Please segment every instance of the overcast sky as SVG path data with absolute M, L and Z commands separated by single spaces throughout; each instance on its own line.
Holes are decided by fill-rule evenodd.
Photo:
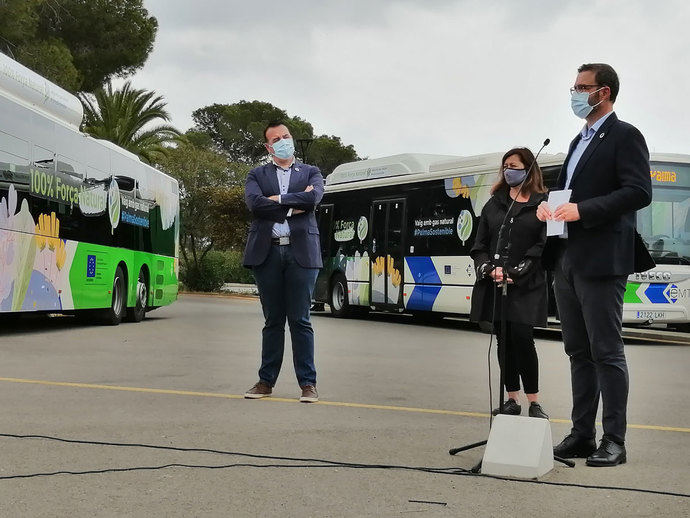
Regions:
M 617 70 L 622 84 L 615 108 L 618 116 L 640 128 L 652 152 L 690 153 L 690 4 L 687 0 L 487 1 L 439 0 L 295 0 L 280 2 L 233 0 L 143 0 L 146 7 L 160 22 L 154 50 L 143 69 L 132 78 L 135 86 L 155 90 L 165 96 L 174 124 L 184 131 L 192 125 L 191 111 L 213 103 L 232 103 L 242 100 L 265 100 L 312 123 L 316 134 L 338 135 L 362 156 L 375 157 L 408 152 L 466 155 L 506 150 L 515 145 L 526 145 L 535 151 L 547 136 L 553 141 L 546 152 L 564 152 L 583 122 L 572 114 L 568 89 L 574 82 L 577 67 L 584 62 L 607 62 Z

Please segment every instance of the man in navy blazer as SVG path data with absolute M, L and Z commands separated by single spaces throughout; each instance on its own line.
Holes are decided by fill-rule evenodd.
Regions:
M 288 128 L 284 124 L 276 122 L 268 125 L 264 132 L 266 149 L 272 158 L 271 163 L 251 169 L 245 184 L 245 201 L 253 216 L 248 235 L 243 264 L 252 269 L 259 293 L 265 320 L 262 335 L 262 358 L 258 382 L 244 394 L 246 398 L 256 399 L 270 396 L 279 374 L 283 359 L 285 336 L 285 322 L 287 318 L 291 336 L 295 373 L 302 391 L 300 402 L 318 402 L 314 358 L 314 335 L 310 320 L 310 308 L 315 281 L 322 264 L 318 228 L 314 213 L 314 209 L 323 196 L 324 180 L 318 168 L 297 162 L 294 156 L 294 143 Z
M 585 64 L 579 68 L 575 84 L 571 90 L 571 106 L 576 115 L 586 120 L 586 125 L 572 142 L 558 180 L 558 189 L 572 189 L 570 201 L 551 211 L 547 203 L 540 204 L 536 216 L 542 221 L 553 219 L 567 222 L 565 234 L 550 239 L 544 254 L 546 265 L 553 258 L 555 295 L 560 319 L 565 350 L 570 359 L 573 401 L 571 433 L 554 448 L 554 454 L 563 458 L 586 457 L 589 466 L 613 466 L 626 462 L 625 436 L 628 389 L 628 372 L 621 333 L 622 327 L 623 298 L 629 273 L 648 269 L 654 265 L 636 230 L 636 211 L 650 204 L 652 195 L 648 150 L 643 136 L 635 127 L 618 119 L 612 108 L 620 87 L 618 77 L 612 66 L 604 64 Z M 598 449 L 595 442 L 595 419 L 600 397 L 603 403 L 602 416 L 604 434 Z

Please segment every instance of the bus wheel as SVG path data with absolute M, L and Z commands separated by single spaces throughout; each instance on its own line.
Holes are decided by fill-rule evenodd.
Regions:
M 142 268 L 139 273 L 136 290 L 136 297 L 135 306 L 132 308 L 127 308 L 127 320 L 131 322 L 140 322 L 145 318 L 148 295 L 148 289 L 146 281 L 146 276 Z
M 350 315 L 351 310 L 348 299 L 347 288 L 347 281 L 344 275 L 340 274 L 336 274 L 333 279 L 331 284 L 330 299 L 330 308 L 333 315 L 337 317 L 346 317 Z
M 121 321 L 126 311 L 126 285 L 124 272 L 119 265 L 116 269 L 112 289 L 111 307 L 103 311 L 103 322 L 108 325 L 118 325 Z

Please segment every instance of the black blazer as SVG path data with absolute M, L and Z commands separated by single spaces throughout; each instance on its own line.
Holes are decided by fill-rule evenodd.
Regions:
M 634 126 L 619 120 L 613 112 L 594 135 L 577 165 L 569 187 L 572 191 L 571 202 L 577 203 L 580 216 L 580 221 L 567 223 L 568 233 L 566 255 L 575 272 L 590 277 L 620 275 L 627 275 L 635 271 L 643 271 L 655 265 L 636 231 L 636 211 L 651 203 L 652 193 L 648 150 L 643 136 Z M 551 237 L 548 241 L 544 254 L 544 263 L 551 268 L 555 265 L 555 250 L 561 242 L 559 237 Z M 571 143 L 557 182 L 557 189 L 563 189 L 567 178 L 567 166 L 573 151 L 580 138 L 579 134 Z

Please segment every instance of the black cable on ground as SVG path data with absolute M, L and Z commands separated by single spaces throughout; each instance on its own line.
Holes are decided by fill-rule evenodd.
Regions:
M 308 468 L 392 469 L 447 475 L 474 476 L 506 481 L 555 486 L 622 491 L 690 498 L 690 494 L 640 488 L 595 485 L 526 479 L 520 479 L 477 473 L 459 467 L 433 467 L 355 463 L 322 459 L 265 455 L 204 448 L 191 448 L 139 443 L 128 443 L 71 439 L 42 435 L 28 435 L 0 433 L 0 437 L 22 439 L 39 439 L 74 444 L 154 449 L 159 450 L 182 452 L 205 453 L 270 460 L 299 462 L 303 464 L 262 464 L 240 463 L 221 465 L 201 465 L 174 463 L 156 466 L 145 466 L 77 471 L 62 470 L 53 472 L 0 476 L 0 480 L 6 480 L 59 475 L 80 475 L 157 470 L 169 468 L 224 469 L 239 467 L 264 468 Z
M 0 476 L 0 480 L 5 480 L 35 478 L 46 476 L 65 475 L 77 475 L 98 474 L 143 471 L 151 471 L 172 468 L 223 469 L 240 467 L 259 468 L 329 468 L 331 469 L 339 467 L 346 469 L 409 469 L 431 473 L 442 474 L 457 474 L 444 469 L 424 468 L 416 468 L 400 466 L 387 466 L 347 464 L 342 466 L 327 464 L 264 464 L 238 463 L 219 465 L 213 465 L 173 463 L 154 466 L 142 466 L 115 468 L 108 468 L 78 471 L 64 470 L 49 472 L 42 472 L 27 474 L 12 475 Z
M 314 462 L 341 467 L 355 467 L 370 466 L 380 468 L 391 468 L 426 471 L 427 470 L 439 470 L 460 469 L 462 468 L 429 467 L 374 465 L 368 465 L 357 463 L 350 463 L 342 461 L 333 461 L 324 459 L 278 456 L 267 455 L 202 448 L 195 448 L 168 446 L 137 443 L 124 443 L 70 439 L 41 435 L 21 435 L 0 433 L 0 437 L 16 438 L 21 439 L 41 439 L 76 444 L 104 446 L 126 447 L 156 449 L 171 451 L 199 453 L 208 453 L 252 458 L 268 460 L 275 460 L 299 462 Z

